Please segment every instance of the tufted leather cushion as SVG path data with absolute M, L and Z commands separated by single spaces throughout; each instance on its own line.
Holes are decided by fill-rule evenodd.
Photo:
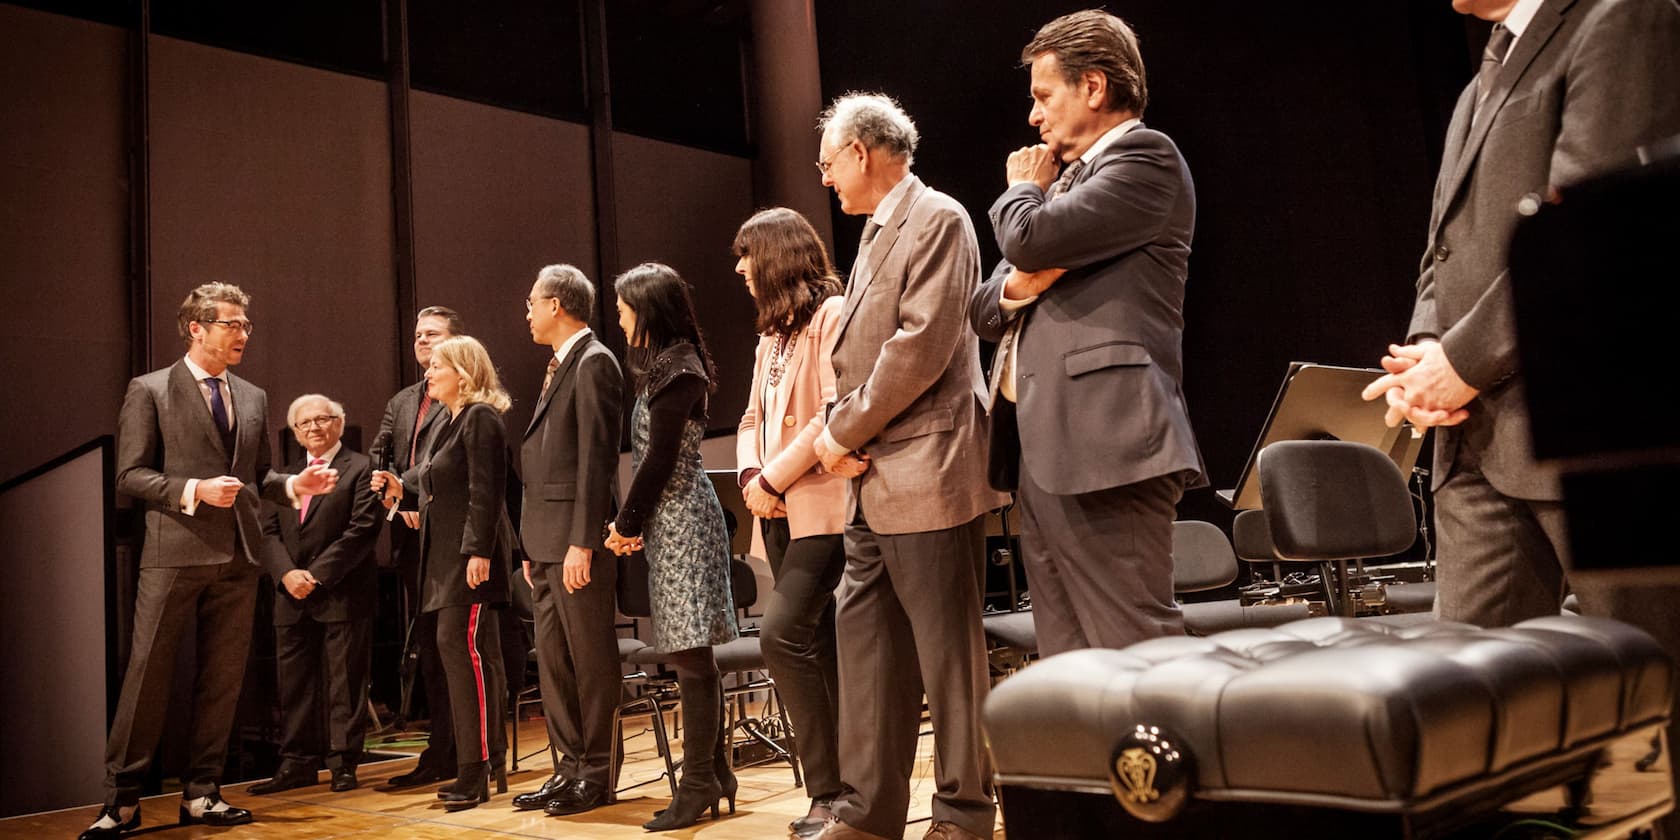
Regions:
M 1046 659 L 999 684 L 986 703 L 985 722 L 1002 784 L 1106 793 L 1109 752 L 1117 737 L 1141 723 L 1171 729 L 1196 757 L 1198 797 L 1321 804 L 1375 811 L 1404 810 L 1432 796 L 1437 801 L 1490 777 L 1521 773 L 1638 727 L 1666 720 L 1672 698 L 1673 665 L 1655 641 L 1637 629 L 1603 618 L 1558 616 L 1531 620 L 1512 628 L 1487 630 L 1446 622 L 1390 623 L 1319 617 L 1268 629 L 1239 629 L 1204 638 L 1161 638 L 1117 650 L 1080 650 Z

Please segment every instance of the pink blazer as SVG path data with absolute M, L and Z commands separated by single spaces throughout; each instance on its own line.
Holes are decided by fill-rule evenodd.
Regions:
M 751 392 L 737 432 L 737 469 L 760 468 L 770 484 L 783 490 L 791 538 L 842 533 L 847 502 L 848 479 L 825 470 L 818 461 L 813 445 L 823 429 L 826 406 L 836 398 L 836 379 L 831 359 L 838 333 L 837 326 L 844 300 L 837 295 L 824 301 L 800 336 L 779 385 L 773 389 L 768 406 L 764 404 L 767 371 L 778 340 L 772 336 L 763 336 L 758 344 Z M 753 544 L 756 555 L 764 556 L 760 530 L 754 522 Z

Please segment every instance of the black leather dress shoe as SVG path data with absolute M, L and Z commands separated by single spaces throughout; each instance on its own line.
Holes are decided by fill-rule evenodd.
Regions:
M 537 790 L 517 795 L 511 800 L 515 810 L 529 810 L 543 808 L 565 787 L 573 780 L 559 773 L 548 778 Z
M 214 827 L 228 827 L 248 824 L 253 821 L 253 813 L 246 809 L 227 806 L 218 810 L 210 810 L 219 804 L 226 805 L 220 798 L 218 794 L 214 793 L 203 798 L 210 800 L 200 815 L 194 816 L 189 807 L 188 800 L 183 800 L 179 813 L 181 825 L 204 825 Z
M 408 773 L 392 777 L 387 782 L 387 787 L 391 789 L 399 789 L 431 784 L 452 779 L 456 777 L 456 770 L 452 768 L 446 770 L 426 767 L 416 767 L 416 769 Z
M 118 805 L 106 805 L 96 819 L 95 824 L 80 834 L 77 840 L 115 840 L 125 833 L 137 829 L 140 824 L 140 810 L 138 805 L 134 805 L 134 810 L 127 821 L 123 821 Z
M 330 789 L 334 792 L 344 792 L 356 789 L 359 785 L 354 767 L 342 767 L 333 771 L 331 777 Z
M 251 786 L 248 791 L 257 795 L 269 795 L 317 784 L 317 775 L 315 771 L 295 764 L 291 765 L 283 764 L 271 779 Z
M 559 791 L 544 808 L 545 813 L 551 816 L 562 816 L 583 813 L 608 804 L 608 788 L 600 783 L 579 779 L 573 780 Z

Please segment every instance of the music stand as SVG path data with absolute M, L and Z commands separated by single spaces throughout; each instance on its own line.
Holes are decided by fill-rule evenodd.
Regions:
M 1257 464 L 1261 451 L 1272 443 L 1285 440 L 1337 440 L 1364 443 L 1385 452 L 1405 476 L 1411 474 L 1423 442 L 1423 433 L 1407 423 L 1393 429 L 1385 425 L 1386 402 L 1382 400 L 1364 401 L 1360 395 L 1364 388 L 1384 372 L 1379 369 L 1342 367 L 1299 362 L 1291 362 L 1259 438 L 1233 489 L 1217 491 L 1216 497 L 1235 510 L 1262 508 Z

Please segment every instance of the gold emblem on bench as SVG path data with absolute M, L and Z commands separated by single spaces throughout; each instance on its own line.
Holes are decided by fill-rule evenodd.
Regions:
M 1125 788 L 1125 796 L 1132 802 L 1141 804 L 1155 801 L 1161 796 L 1155 785 L 1157 766 L 1156 759 L 1141 747 L 1131 747 L 1122 751 L 1115 764 L 1116 777 Z

